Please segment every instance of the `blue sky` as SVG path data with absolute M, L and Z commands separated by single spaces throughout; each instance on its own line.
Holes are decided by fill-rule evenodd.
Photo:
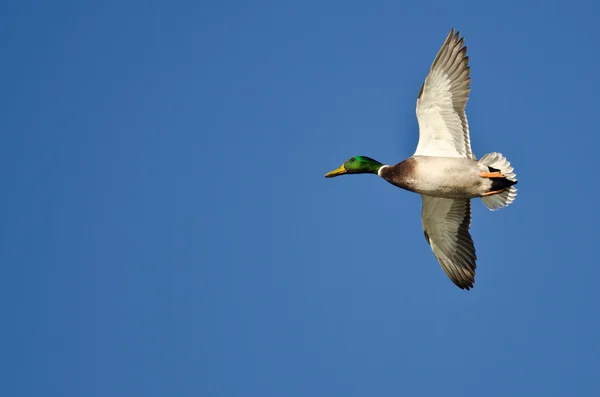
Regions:
M 6 1 L 0 7 L 2 103 L 0 160 L 4 174 L 0 301 L 2 320 L 1 396 L 204 396 L 208 397 L 385 396 L 596 396 L 600 391 L 598 216 L 598 69 L 599 3 L 590 1 L 418 1 L 257 1 L 132 1 L 76 2 Z M 479 258 L 476 288 L 468 292 L 457 289 L 439 267 L 422 235 L 419 197 L 369 175 L 326 180 L 323 175 L 352 155 L 366 155 L 391 164 L 412 155 L 419 135 L 414 110 L 418 90 L 439 47 L 453 26 L 465 35 L 471 61 L 473 84 L 468 110 L 474 153 L 503 152 L 512 162 L 520 179 L 518 200 L 508 208 L 493 213 L 475 201 L 472 232 Z

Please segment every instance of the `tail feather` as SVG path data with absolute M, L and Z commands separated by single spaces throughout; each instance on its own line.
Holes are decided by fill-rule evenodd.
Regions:
M 504 176 L 504 178 L 492 180 L 492 186 L 491 191 L 504 190 L 500 193 L 483 197 L 482 200 L 488 209 L 493 211 L 509 205 L 515 200 L 517 194 L 517 190 L 514 186 L 517 182 L 517 178 L 513 168 L 508 160 L 500 153 L 494 153 L 496 152 L 484 155 L 479 161 L 480 164 L 488 166 L 492 170 L 499 170 Z

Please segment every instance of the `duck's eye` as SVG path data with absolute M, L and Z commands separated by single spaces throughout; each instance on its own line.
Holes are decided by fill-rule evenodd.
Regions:
M 355 160 L 355 158 L 352 158 L 351 157 L 350 162 L 354 162 Z

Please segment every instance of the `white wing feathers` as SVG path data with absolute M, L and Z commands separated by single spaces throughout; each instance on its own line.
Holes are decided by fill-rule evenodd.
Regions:
M 442 268 L 451 280 L 461 289 L 468 289 L 472 288 L 475 280 L 476 256 L 474 245 L 469 232 L 471 217 L 471 199 L 452 199 L 440 198 L 422 195 L 423 204 L 422 211 L 422 220 L 425 237 Z
M 435 58 L 419 94 L 416 111 L 420 132 L 419 142 L 414 155 L 448 157 L 457 157 L 474 159 L 470 144 L 469 129 L 465 109 L 470 89 L 470 71 L 463 38 L 458 39 L 460 34 L 452 29 L 446 40 Z

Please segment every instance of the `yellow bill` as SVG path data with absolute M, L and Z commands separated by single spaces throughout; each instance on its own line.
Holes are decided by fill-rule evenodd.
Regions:
M 330 172 L 325 175 L 326 178 L 330 178 L 334 177 L 347 173 L 347 171 L 343 163 L 340 167 Z

